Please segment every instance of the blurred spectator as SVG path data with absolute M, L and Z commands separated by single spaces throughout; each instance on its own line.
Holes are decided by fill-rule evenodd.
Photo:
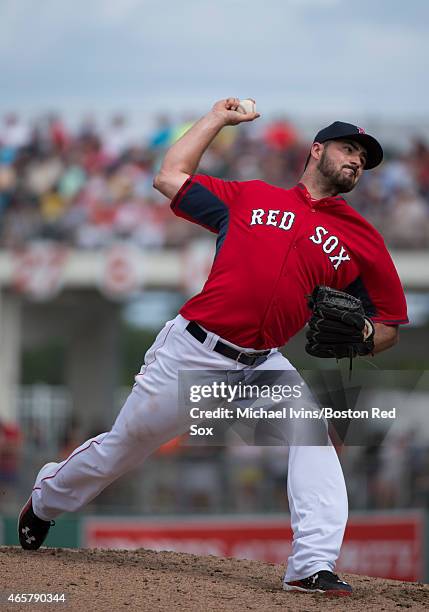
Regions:
M 15 423 L 2 421 L 0 419 L 0 512 L 6 512 L 13 508 L 16 501 L 17 485 L 21 452 L 22 436 L 19 426 Z
M 378 468 L 375 479 L 376 488 L 375 493 L 375 508 L 386 508 L 407 507 L 409 500 L 409 464 L 406 458 L 407 451 L 409 447 L 407 435 L 398 435 L 393 437 L 386 443 L 381 445 L 380 450 Z
M 69 138 L 65 126 L 60 118 L 57 115 L 53 114 L 48 119 L 49 130 L 49 134 L 50 140 L 55 150 L 59 152 L 63 152 L 67 149 L 69 142 Z
M 156 120 L 156 126 L 154 130 L 149 139 L 149 147 L 154 149 L 159 148 L 164 148 L 168 147 L 172 139 L 172 133 L 173 127 L 171 122 L 168 116 L 164 115 L 159 115 Z
M 118 157 L 131 147 L 133 143 L 134 136 L 132 132 L 129 128 L 125 116 L 121 114 L 117 114 L 112 118 L 111 122 L 104 132 L 102 141 L 105 153 L 111 158 L 114 159 Z
M 429 200 L 429 148 L 426 142 L 416 138 L 413 143 L 409 159 L 411 172 L 415 180 L 421 196 Z
M 29 129 L 26 123 L 19 118 L 17 114 L 13 113 L 10 113 L 4 116 L 3 124 L 0 128 L 0 144 L 3 148 L 15 151 L 25 146 L 29 140 Z
M 429 207 L 422 197 L 417 194 L 414 189 L 409 187 L 401 189 L 396 191 L 392 199 L 391 208 L 385 220 L 384 235 L 386 240 L 398 247 L 406 248 L 412 244 L 416 248 L 422 248 L 427 246 L 427 241 L 429 234 Z
M 285 119 L 278 119 L 269 124 L 264 133 L 264 140 L 268 147 L 277 151 L 285 151 L 295 144 L 298 139 L 296 132 L 292 125 Z

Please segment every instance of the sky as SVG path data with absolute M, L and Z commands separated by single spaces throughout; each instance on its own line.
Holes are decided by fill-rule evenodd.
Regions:
M 27 113 L 56 109 L 71 115 L 90 111 L 103 113 L 122 108 L 144 116 L 160 111 L 203 113 L 217 100 L 231 95 L 256 98 L 259 112 L 309 116 L 334 115 L 358 120 L 370 117 L 410 119 L 428 117 L 429 85 L 427 70 L 429 62 L 429 0 L 361 0 L 354 2 L 341 0 L 129 0 L 0 0 L 0 113 L 12 109 Z

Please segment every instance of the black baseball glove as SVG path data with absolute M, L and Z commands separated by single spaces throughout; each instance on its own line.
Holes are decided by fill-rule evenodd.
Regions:
M 311 355 L 322 358 L 352 358 L 373 353 L 374 345 L 374 325 L 370 319 L 365 316 L 365 312 L 360 299 L 341 291 L 324 286 L 316 286 L 308 300 L 308 305 L 312 311 L 312 315 L 309 321 L 309 328 L 306 334 L 307 342 L 305 349 Z

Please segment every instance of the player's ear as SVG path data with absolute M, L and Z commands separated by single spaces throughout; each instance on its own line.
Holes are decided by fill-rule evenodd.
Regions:
M 312 144 L 311 151 L 311 157 L 312 157 L 318 161 L 319 161 L 322 155 L 324 148 L 324 144 L 322 143 L 315 142 Z

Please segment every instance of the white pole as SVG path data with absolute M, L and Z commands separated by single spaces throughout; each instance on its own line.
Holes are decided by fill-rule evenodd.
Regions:
M 17 391 L 20 373 L 21 326 L 21 298 L 8 292 L 0 287 L 0 418 L 9 421 L 14 421 L 17 417 Z

